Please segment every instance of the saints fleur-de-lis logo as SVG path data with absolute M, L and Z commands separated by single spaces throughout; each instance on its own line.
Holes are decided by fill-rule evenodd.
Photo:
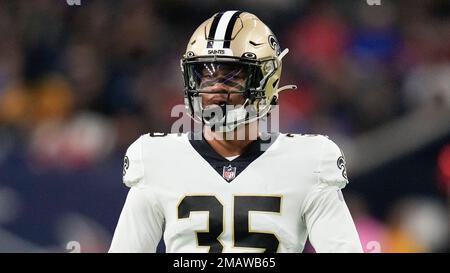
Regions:
M 126 174 L 127 169 L 128 171 L 129 165 L 129 160 L 128 156 L 126 156 L 124 157 L 123 170 L 123 176 L 127 175 Z
M 347 178 L 346 165 L 345 158 L 342 156 L 340 156 L 337 160 L 337 165 L 340 170 L 342 170 L 342 175 L 346 180 Z

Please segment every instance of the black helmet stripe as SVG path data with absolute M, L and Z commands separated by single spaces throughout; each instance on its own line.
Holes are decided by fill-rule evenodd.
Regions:
M 226 31 L 224 41 L 225 39 L 223 47 L 226 48 L 230 48 L 230 43 L 232 36 L 233 29 L 238 17 L 243 12 L 239 11 L 234 14 L 233 15 L 228 24 Z
M 237 18 L 239 17 L 240 11 L 225 11 L 227 12 L 220 13 L 215 16 L 211 25 L 210 31 L 208 37 L 208 41 L 207 48 L 221 48 L 230 47 L 230 43 L 225 41 L 231 39 L 232 31 L 236 22 Z
M 220 12 L 215 16 L 211 25 L 211 27 L 208 36 L 208 41 L 207 48 L 212 48 L 213 44 L 214 37 L 217 29 L 217 27 L 221 18 L 223 14 L 223 12 Z

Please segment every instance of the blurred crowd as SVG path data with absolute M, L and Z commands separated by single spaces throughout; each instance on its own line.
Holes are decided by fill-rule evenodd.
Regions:
M 450 108 L 450 1 L 381 1 L 382 6 L 369 6 L 365 0 L 341 1 L 235 1 L 179 0 L 157 1 L 81 0 L 81 6 L 70 6 L 63 0 L 14 1 L 0 0 L 0 63 L 0 166 L 19 166 L 15 170 L 27 169 L 31 178 L 60 171 L 55 181 L 77 173 L 117 170 L 117 181 L 99 181 L 95 189 L 111 187 L 109 183 L 120 183 L 120 159 L 128 145 L 141 134 L 153 131 L 169 131 L 174 118 L 169 115 L 172 107 L 183 102 L 183 88 L 179 62 L 190 36 L 198 25 L 218 11 L 228 9 L 238 9 L 253 12 L 271 27 L 283 48 L 288 47 L 291 51 L 284 60 L 282 83 L 299 85 L 300 92 L 283 93 L 280 97 L 281 131 L 286 132 L 322 133 L 332 136 L 338 135 L 351 140 L 384 124 L 420 109 Z M 348 199 L 366 250 L 398 252 L 449 251 L 449 205 L 440 200 L 417 198 L 399 200 L 381 217 L 370 216 L 363 196 L 357 192 Z M 98 223 L 92 224 L 80 209 L 60 225 L 76 234 L 90 227 L 98 232 L 85 232 L 83 236 L 98 239 L 98 246 L 89 249 L 104 252 L 123 201 L 123 189 L 118 197 L 108 199 L 117 203 L 116 208 L 102 226 Z M 0 174 L 0 207 L 14 208 L 17 184 L 7 185 L 11 178 Z M 444 160 L 440 183 L 444 197 L 448 192 L 450 159 Z M 15 218 L 8 216 L 14 209 L 0 209 L 0 227 L 10 225 L 12 230 L 22 230 L 11 224 Z M 58 240 L 49 235 L 40 245 L 52 245 Z M 97 173 L 85 181 L 103 179 Z M 437 185 L 438 175 L 429 183 Z M 69 222 L 83 226 L 77 229 Z M 14 178 L 15 183 L 21 183 L 21 178 Z M 48 190 L 55 189 L 50 182 Z

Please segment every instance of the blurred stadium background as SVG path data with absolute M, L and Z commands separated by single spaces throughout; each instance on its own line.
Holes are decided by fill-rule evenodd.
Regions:
M 350 183 L 344 192 L 358 228 L 365 252 L 449 252 L 450 132 L 450 1 L 381 0 L 381 5 L 369 6 L 365 0 L 340 1 L 250 0 L 233 1 L 189 0 L 129 1 L 107 0 L 81 0 L 81 6 L 69 6 L 65 0 L 0 1 L 0 252 L 67 252 L 75 250 L 69 241 L 80 242 L 82 252 L 106 252 L 128 189 L 121 182 L 122 158 L 128 145 L 141 134 L 153 131 L 169 131 L 173 118 L 169 117 L 172 106 L 183 103 L 179 59 L 192 32 L 204 20 L 219 10 L 236 9 L 253 12 L 271 27 L 282 45 L 292 50 L 284 62 L 282 82 L 299 84 L 300 92 L 282 93 L 281 98 L 281 132 L 325 133 L 341 146 L 346 154 Z

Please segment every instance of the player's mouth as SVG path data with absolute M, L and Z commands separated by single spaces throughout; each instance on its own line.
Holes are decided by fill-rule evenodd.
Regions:
M 211 102 L 204 107 L 204 110 L 213 111 L 219 111 L 220 108 L 221 110 L 221 111 L 224 115 L 227 106 L 227 102 L 225 101 L 218 101 L 216 102 Z
M 218 96 L 216 95 L 207 100 L 207 103 L 204 107 L 203 113 L 205 120 L 209 121 L 210 122 L 219 122 L 224 116 L 226 112 L 227 104 L 227 98 L 224 96 Z

